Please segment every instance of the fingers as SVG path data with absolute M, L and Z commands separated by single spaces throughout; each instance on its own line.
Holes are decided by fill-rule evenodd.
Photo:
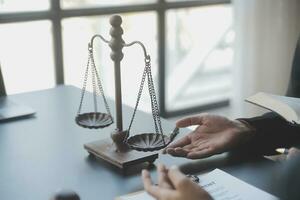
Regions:
M 293 147 L 289 149 L 288 152 L 287 159 L 289 159 L 293 158 L 297 156 L 300 156 L 300 150 L 294 147 Z
M 163 153 L 168 153 L 168 149 L 170 149 L 178 147 L 182 147 L 191 143 L 191 141 L 189 137 L 188 136 L 184 136 L 184 137 L 176 141 L 163 150 Z
M 189 152 L 180 147 L 176 147 L 178 148 L 171 149 L 167 149 L 167 153 L 175 157 L 186 157 L 186 156 L 188 153 Z
M 186 136 L 184 136 L 184 137 L 176 141 L 170 145 L 169 144 L 168 148 L 172 148 L 181 147 L 187 145 L 191 143 L 191 141 L 190 137 Z
M 179 147 L 168 149 L 167 148 L 167 153 L 175 157 L 187 157 L 187 155 L 193 152 L 201 151 L 208 148 L 209 147 L 206 142 L 203 142 L 196 145 L 194 144 L 190 144 L 183 147 Z
M 168 174 L 170 180 L 172 184 L 175 188 L 176 189 L 180 189 L 184 188 L 190 184 L 189 182 L 193 182 L 188 178 L 181 172 L 179 171 L 181 170 L 177 169 L 179 168 L 174 166 L 170 168 Z
M 188 154 L 196 150 L 197 149 L 199 148 L 197 147 L 193 146 L 195 147 L 184 148 L 186 147 L 180 148 L 182 147 L 178 147 L 174 149 L 167 149 L 167 153 L 175 157 L 187 157 Z
M 149 172 L 147 170 L 143 170 L 142 173 L 142 178 L 144 185 L 145 188 L 149 188 L 153 185 L 152 182 Z
M 206 148 L 202 149 L 199 149 L 195 151 L 188 153 L 186 157 L 190 159 L 196 159 L 205 158 L 210 156 L 214 154 L 213 149 L 211 148 Z
M 299 148 L 291 147 L 288 152 L 292 154 L 296 154 L 300 153 L 300 150 L 298 149 Z
M 182 173 L 181 173 L 177 167 L 171 167 L 168 173 L 169 178 L 174 186 L 176 191 L 180 194 L 176 199 L 201 199 L 212 200 L 212 197 L 202 188 L 196 183 L 195 183 L 189 178 Z M 175 199 L 176 198 L 169 198 L 171 199 Z
M 158 189 L 159 189 L 157 186 L 153 185 L 149 172 L 147 170 L 143 170 L 142 173 L 142 178 L 145 190 L 151 195 L 156 198 L 158 199 L 159 197 Z
M 145 190 L 152 196 L 156 199 L 162 199 L 167 196 L 171 199 L 172 199 L 172 190 L 167 189 L 163 188 L 162 188 L 158 186 L 153 185 L 149 172 L 147 170 L 143 170 L 142 173 L 142 178 Z
M 199 148 L 203 148 L 202 149 L 207 147 L 207 141 L 205 140 L 200 140 L 202 141 L 192 143 L 192 144 L 187 145 L 182 148 L 187 151 L 192 151 Z
M 167 153 L 175 157 L 186 157 L 189 152 L 190 151 L 183 149 L 185 148 L 178 147 L 176 148 L 167 149 Z
M 176 127 L 180 128 L 187 127 L 193 125 L 201 125 L 203 121 L 205 115 L 201 115 L 197 116 L 194 116 L 185 118 L 180 120 L 176 122 Z
M 169 179 L 167 174 L 168 172 L 168 171 L 164 165 L 163 164 L 159 164 L 157 170 L 158 168 L 158 184 L 160 187 L 172 189 L 172 186 Z

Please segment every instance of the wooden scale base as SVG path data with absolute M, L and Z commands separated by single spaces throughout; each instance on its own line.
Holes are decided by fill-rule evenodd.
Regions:
M 127 149 L 121 152 L 120 151 L 116 151 L 116 147 L 112 139 L 108 138 L 109 139 L 104 139 L 85 144 L 84 143 L 84 147 L 88 152 L 96 157 L 104 160 L 119 168 L 124 169 L 129 166 L 130 166 L 147 162 L 151 164 L 158 158 L 158 153 L 154 152 L 143 152 L 132 150 L 128 148 Z

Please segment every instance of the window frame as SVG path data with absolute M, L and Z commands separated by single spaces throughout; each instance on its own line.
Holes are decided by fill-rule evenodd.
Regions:
M 62 33 L 62 20 L 66 18 L 89 16 L 97 16 L 113 14 L 131 13 L 138 12 L 153 11 L 157 13 L 158 49 L 158 73 L 159 105 L 160 112 L 163 117 L 171 117 L 205 110 L 229 105 L 229 99 L 218 102 L 213 102 L 209 104 L 177 110 L 166 110 L 166 103 L 165 99 L 166 91 L 165 73 L 166 67 L 165 54 L 166 56 L 166 12 L 170 9 L 178 9 L 223 4 L 227 4 L 231 3 L 231 0 L 192 0 L 173 2 L 169 2 L 165 0 L 158 0 L 154 3 L 114 6 L 68 9 L 61 9 L 60 0 L 50 0 L 50 6 L 49 10 L 41 11 L 32 11 L 0 13 L 0 24 L 8 23 L 25 22 L 41 20 L 48 20 L 52 23 L 52 27 L 55 75 L 55 85 L 64 84 L 63 48 Z

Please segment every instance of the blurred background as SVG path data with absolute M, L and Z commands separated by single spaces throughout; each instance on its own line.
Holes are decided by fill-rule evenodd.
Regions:
M 282 94 L 286 92 L 295 48 L 300 32 L 300 0 L 294 0 L 189 0 L 32 0 L 0 0 L 0 61 L 5 84 L 8 94 L 13 94 L 50 88 L 60 84 L 72 85 L 81 88 L 83 83 L 83 77 L 88 57 L 87 43 L 94 34 L 100 34 L 109 40 L 109 17 L 114 14 L 120 14 L 123 19 L 124 39 L 126 43 L 136 40 L 142 41 L 151 57 L 153 74 L 162 116 L 175 118 L 180 116 L 204 112 L 210 112 L 225 115 L 232 118 L 253 116 L 258 112 L 244 102 L 244 98 L 260 91 Z M 143 53 L 139 47 L 123 48 L 124 56 L 122 63 L 122 75 L 123 103 L 134 107 L 144 66 Z M 96 39 L 95 48 L 95 57 L 106 95 L 114 100 L 113 64 L 109 56 L 110 47 Z M 151 112 L 148 90 L 145 88 L 139 109 Z

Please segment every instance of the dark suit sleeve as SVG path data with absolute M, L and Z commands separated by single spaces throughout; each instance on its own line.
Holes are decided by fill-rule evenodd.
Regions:
M 246 122 L 255 129 L 254 136 L 243 148 L 244 151 L 255 153 L 263 154 L 267 155 L 274 154 L 276 148 L 283 147 L 288 148 L 292 146 L 299 146 L 300 142 L 300 126 L 291 124 L 285 120 L 275 113 L 271 112 L 258 117 L 241 119 Z

